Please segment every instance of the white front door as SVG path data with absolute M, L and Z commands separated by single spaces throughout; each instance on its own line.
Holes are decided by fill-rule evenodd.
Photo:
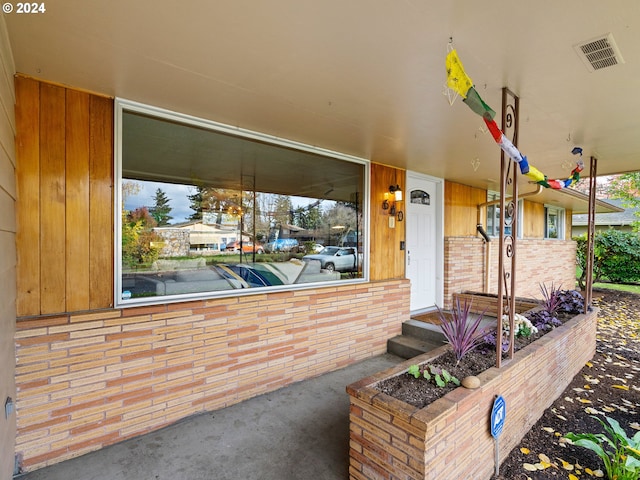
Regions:
M 443 302 L 443 195 L 444 183 L 441 179 L 407 171 L 406 195 L 405 199 L 406 211 L 406 274 L 411 283 L 410 308 L 412 312 L 433 308 L 437 305 L 442 306 Z

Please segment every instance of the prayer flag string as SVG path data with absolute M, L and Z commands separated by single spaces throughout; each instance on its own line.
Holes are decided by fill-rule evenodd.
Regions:
M 521 173 L 529 178 L 535 183 L 547 188 L 558 189 L 563 189 L 579 181 L 581 171 L 585 168 L 581 157 L 577 162 L 569 177 L 565 179 L 550 179 L 535 167 L 529 164 L 527 157 L 523 155 L 503 133 L 494 120 L 495 112 L 482 99 L 474 87 L 471 78 L 467 75 L 455 49 L 451 49 L 446 57 L 447 87 L 453 90 L 463 98 L 463 102 L 475 113 L 482 117 L 495 141 L 510 159 L 518 164 Z M 582 154 L 582 149 L 577 147 L 572 150 L 572 154 Z

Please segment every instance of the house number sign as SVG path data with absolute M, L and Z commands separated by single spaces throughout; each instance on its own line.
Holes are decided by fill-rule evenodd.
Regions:
M 491 424 L 491 434 L 494 438 L 495 442 L 495 475 L 499 476 L 499 467 L 500 463 L 499 454 L 499 447 L 498 436 L 502 433 L 506 416 L 506 400 L 500 395 L 495 398 L 492 409 L 490 422 Z

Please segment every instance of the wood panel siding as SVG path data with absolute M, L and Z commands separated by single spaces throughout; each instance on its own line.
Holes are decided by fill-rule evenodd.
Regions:
M 389 194 L 389 186 L 398 184 L 405 192 L 405 171 L 380 164 L 371 164 L 371 202 L 370 209 L 371 213 L 370 266 L 370 280 L 378 280 L 404 278 L 405 274 L 405 251 L 400 249 L 400 242 L 405 240 L 405 222 L 396 220 L 393 229 L 389 224 L 389 210 L 383 210 L 382 205 L 386 194 Z M 396 204 L 396 210 L 405 212 L 405 200 Z
M 478 217 L 478 205 L 486 202 L 487 194 L 486 190 L 481 189 L 448 181 L 445 181 L 444 232 L 444 237 L 465 236 L 475 236 Z M 486 212 L 481 220 L 483 224 L 486 222 Z
M 39 119 L 40 115 L 39 82 L 18 76 L 15 80 L 16 98 L 16 215 L 17 230 L 16 234 L 17 254 L 17 315 L 36 315 L 40 313 L 40 165 Z
M 108 307 L 113 304 L 113 203 L 112 199 L 113 169 L 113 100 L 24 77 L 16 76 L 16 122 L 17 242 L 18 280 L 17 311 L 19 317 L 68 312 Z
M 91 96 L 90 103 L 90 171 L 89 181 L 90 187 L 90 242 L 91 250 L 89 258 L 90 264 L 90 309 L 113 305 L 113 247 L 114 243 L 113 204 L 113 100 L 105 97 Z
M 89 94 L 70 90 L 66 97 L 66 160 L 66 184 L 67 188 L 66 205 L 66 264 L 69 272 L 66 277 L 67 309 L 73 311 L 84 309 L 89 305 L 89 288 L 76 288 L 76 286 L 90 284 L 89 265 L 85 260 L 90 254 L 89 221 L 89 115 Z
M 544 204 L 533 202 L 525 199 L 523 205 L 523 217 L 522 221 L 523 233 L 523 238 L 544 238 L 544 229 L 545 219 Z
M 572 210 L 568 209 L 565 212 L 565 240 L 571 240 L 572 238 L 572 220 L 573 222 L 572 214 Z
M 40 272 L 41 312 L 52 313 L 65 311 L 65 275 L 66 271 L 65 258 L 65 167 L 65 90 L 61 87 L 45 84 L 40 87 L 40 187 L 40 243 L 41 259 Z

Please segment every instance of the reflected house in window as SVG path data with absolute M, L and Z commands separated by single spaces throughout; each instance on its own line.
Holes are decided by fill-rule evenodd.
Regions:
M 233 295 L 234 290 L 250 288 L 284 288 L 288 285 L 336 281 L 347 282 L 363 281 L 368 273 L 361 268 L 346 275 L 321 269 L 319 263 L 302 261 L 306 248 L 335 241 L 352 244 L 361 252 L 366 240 L 361 232 L 367 232 L 362 201 L 368 180 L 368 164 L 364 160 L 283 140 L 242 131 L 209 121 L 135 105 L 122 101 L 118 117 L 121 128 L 118 159 L 119 184 L 162 182 L 177 186 L 192 192 L 177 201 L 186 202 L 193 211 L 190 222 L 154 228 L 153 232 L 163 238 L 152 245 L 132 245 L 136 238 L 119 228 L 121 251 L 136 249 L 157 250 L 146 257 L 156 259 L 134 264 L 122 257 L 116 274 L 117 290 L 122 291 L 117 305 L 151 303 L 187 295 L 191 298 Z M 233 241 L 260 244 L 264 251 L 229 256 L 225 246 Z M 121 192 L 120 205 L 126 192 Z
M 224 251 L 226 244 L 237 240 L 237 230 L 229 226 L 222 226 L 199 221 L 192 221 L 173 225 L 166 227 L 157 227 L 153 230 L 164 239 L 164 244 L 162 250 L 158 253 L 162 257 L 174 257 L 187 256 L 191 253 L 200 253 L 204 254 Z

